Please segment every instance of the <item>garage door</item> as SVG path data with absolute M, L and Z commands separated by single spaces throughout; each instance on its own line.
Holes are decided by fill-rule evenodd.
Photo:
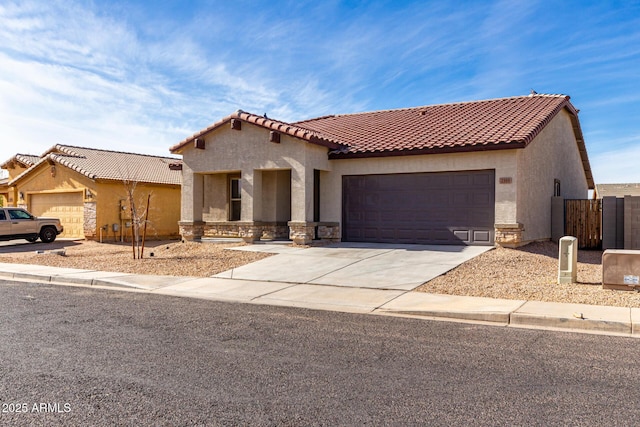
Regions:
M 430 173 L 343 176 L 343 241 L 359 242 L 437 244 L 494 245 L 494 222 L 495 174 L 494 170 Z
M 80 238 L 84 238 L 84 207 L 82 193 L 78 192 L 72 193 L 37 194 L 30 197 L 30 205 L 29 209 L 31 213 L 37 216 L 52 217 L 59 218 L 64 228 L 64 232 L 58 237 Z

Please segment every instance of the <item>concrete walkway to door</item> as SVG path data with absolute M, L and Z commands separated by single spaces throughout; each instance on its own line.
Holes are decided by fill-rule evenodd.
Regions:
M 492 248 L 487 246 L 404 245 L 369 243 L 338 243 L 319 247 L 299 248 L 277 244 L 258 244 L 233 248 L 237 250 L 276 253 L 277 255 L 212 276 L 219 278 L 256 281 L 324 285 L 364 288 L 400 290 L 411 290 Z

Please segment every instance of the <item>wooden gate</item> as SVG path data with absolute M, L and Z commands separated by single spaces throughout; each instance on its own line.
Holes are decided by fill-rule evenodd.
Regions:
M 601 200 L 573 200 L 569 199 L 565 201 L 565 235 L 570 236 L 575 236 L 578 240 L 578 245 L 580 249 L 600 249 L 602 246 L 602 207 Z

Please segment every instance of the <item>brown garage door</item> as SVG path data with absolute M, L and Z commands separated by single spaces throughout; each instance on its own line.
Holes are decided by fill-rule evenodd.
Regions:
M 355 242 L 438 244 L 493 245 L 494 237 L 495 170 L 459 171 L 453 172 L 343 176 L 343 240 Z
M 80 238 L 84 238 L 84 208 L 82 192 L 72 192 L 69 193 L 34 194 L 30 196 L 30 202 L 29 209 L 32 214 L 38 216 L 59 218 L 64 228 L 63 233 L 58 237 Z

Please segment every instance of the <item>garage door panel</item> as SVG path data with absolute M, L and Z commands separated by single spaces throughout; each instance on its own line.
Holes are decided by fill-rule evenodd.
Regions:
M 36 216 L 59 218 L 64 228 L 64 232 L 59 237 L 84 238 L 84 205 L 82 193 L 78 192 L 66 193 L 34 194 L 30 196 L 29 211 Z
M 455 172 L 379 175 L 343 176 L 343 239 L 347 241 L 357 241 L 409 243 L 482 244 L 493 245 L 494 227 L 495 174 L 493 170 Z M 368 202 L 365 207 L 352 202 L 364 195 Z M 359 232 L 365 226 L 366 232 Z

